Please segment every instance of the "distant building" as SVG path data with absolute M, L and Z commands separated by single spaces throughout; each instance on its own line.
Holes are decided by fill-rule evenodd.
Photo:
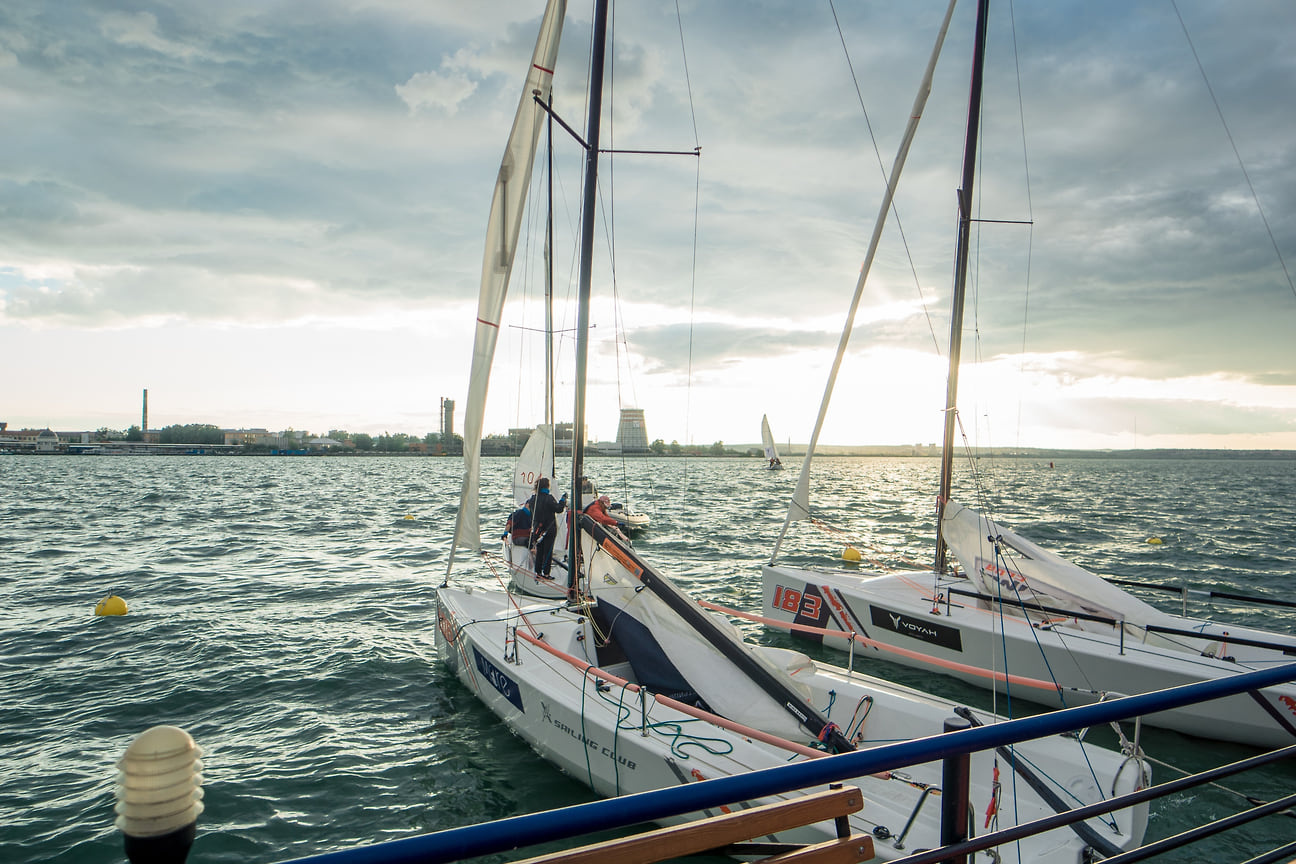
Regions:
M 39 430 L 30 429 L 16 430 L 7 430 L 7 424 L 0 424 L 0 449 L 10 450 L 17 452 L 56 453 L 62 449 L 60 440 L 57 434 L 48 428 Z
M 508 430 L 507 436 L 511 447 L 515 448 L 519 453 L 526 444 L 534 430 L 532 427 L 513 427 Z
M 226 445 L 250 445 L 270 443 L 275 438 L 265 428 L 254 428 L 252 429 L 222 429 L 223 440 Z
M 644 409 L 622 408 L 617 436 L 617 440 L 622 452 L 628 454 L 649 452 L 649 441 L 647 436 Z
M 454 400 L 443 398 L 441 400 L 441 424 L 440 439 L 444 444 L 452 441 L 454 434 L 454 412 L 455 404 Z
M 555 453 L 571 455 L 573 450 L 574 431 L 572 423 L 555 423 L 554 440 Z
M 308 442 L 310 449 L 327 450 L 344 446 L 341 442 L 331 438 L 325 437 L 313 437 Z M 410 449 L 414 449 L 413 442 Z M 421 448 L 421 442 L 418 442 Z
M 60 448 L 60 440 L 57 434 L 47 428 L 38 432 L 35 438 L 35 450 L 39 453 L 52 453 L 57 452 Z

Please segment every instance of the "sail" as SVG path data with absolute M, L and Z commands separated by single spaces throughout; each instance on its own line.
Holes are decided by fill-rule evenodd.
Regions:
M 595 528 L 590 532 L 603 538 L 585 550 L 590 569 L 589 590 L 597 602 L 600 625 L 611 636 L 615 636 L 640 680 L 654 680 L 661 692 L 692 693 L 714 712 L 791 740 L 802 741 L 823 731 L 827 724 L 791 673 L 797 664 L 752 651 L 726 619 L 703 612 L 692 599 L 628 548 L 624 548 Z M 837 735 L 834 750 L 854 749 Z
M 781 463 L 768 421 L 767 416 L 763 414 L 761 431 L 762 435 L 762 440 L 765 458 L 773 465 Z
M 536 427 L 529 438 L 520 455 L 513 474 L 513 491 L 515 504 L 519 506 L 526 502 L 534 493 L 536 481 L 542 476 L 552 477 L 554 461 L 554 442 L 552 425 L 543 424 Z
M 944 535 L 951 550 L 984 593 L 1003 598 L 1007 608 L 1018 596 L 1026 601 L 1115 619 L 1142 626 L 1151 623 L 1165 623 L 1169 616 L 1112 585 L 1100 577 L 1012 532 L 979 513 L 951 501 L 946 507 L 943 522 Z M 995 538 L 1000 548 L 998 557 L 990 538 Z
M 797 485 L 790 503 L 787 517 L 770 558 L 771 564 L 776 560 L 783 540 L 792 522 L 809 518 L 810 512 L 809 498 L 810 470 L 818 440 L 824 424 L 838 373 L 852 334 L 854 321 L 881 236 L 909 150 L 930 93 L 935 69 L 954 10 L 956 0 L 950 0 L 949 4 L 912 107 L 904 134 L 893 161 L 885 192 L 881 201 L 866 255 L 858 277 L 856 287 L 821 401 L 814 429 L 808 442 Z
M 530 184 L 535 152 L 542 125 L 542 111 L 534 102 L 536 94 L 543 102 L 549 98 L 567 0 L 549 0 L 542 20 L 540 30 L 494 190 L 486 236 L 474 346 L 464 420 L 463 449 L 464 468 L 461 496 L 450 560 L 452 567 L 455 547 L 479 550 L 478 502 L 480 470 L 480 446 L 489 378 L 505 298 L 517 245 L 525 199 Z

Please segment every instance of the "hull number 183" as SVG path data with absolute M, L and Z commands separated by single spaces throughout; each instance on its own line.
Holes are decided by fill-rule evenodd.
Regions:
M 773 607 L 783 610 L 808 618 L 816 620 L 820 617 L 822 598 L 816 594 L 804 594 L 799 590 L 779 585 L 774 588 Z

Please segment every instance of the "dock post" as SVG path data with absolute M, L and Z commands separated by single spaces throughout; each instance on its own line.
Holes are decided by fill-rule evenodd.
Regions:
M 970 754 L 964 753 L 944 758 L 942 764 L 941 799 L 941 845 L 946 846 L 968 840 L 970 819 L 969 795 L 970 785 Z M 971 728 L 971 722 L 963 717 L 949 717 L 944 722 L 944 733 L 962 731 Z M 944 859 L 951 864 L 967 864 L 967 855 Z

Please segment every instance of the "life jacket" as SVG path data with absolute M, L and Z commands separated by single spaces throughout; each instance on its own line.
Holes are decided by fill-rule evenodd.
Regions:
M 525 506 L 518 509 L 511 514 L 506 524 L 506 529 L 510 534 L 513 544 L 526 546 L 529 542 L 532 524 L 532 517 L 530 512 Z

